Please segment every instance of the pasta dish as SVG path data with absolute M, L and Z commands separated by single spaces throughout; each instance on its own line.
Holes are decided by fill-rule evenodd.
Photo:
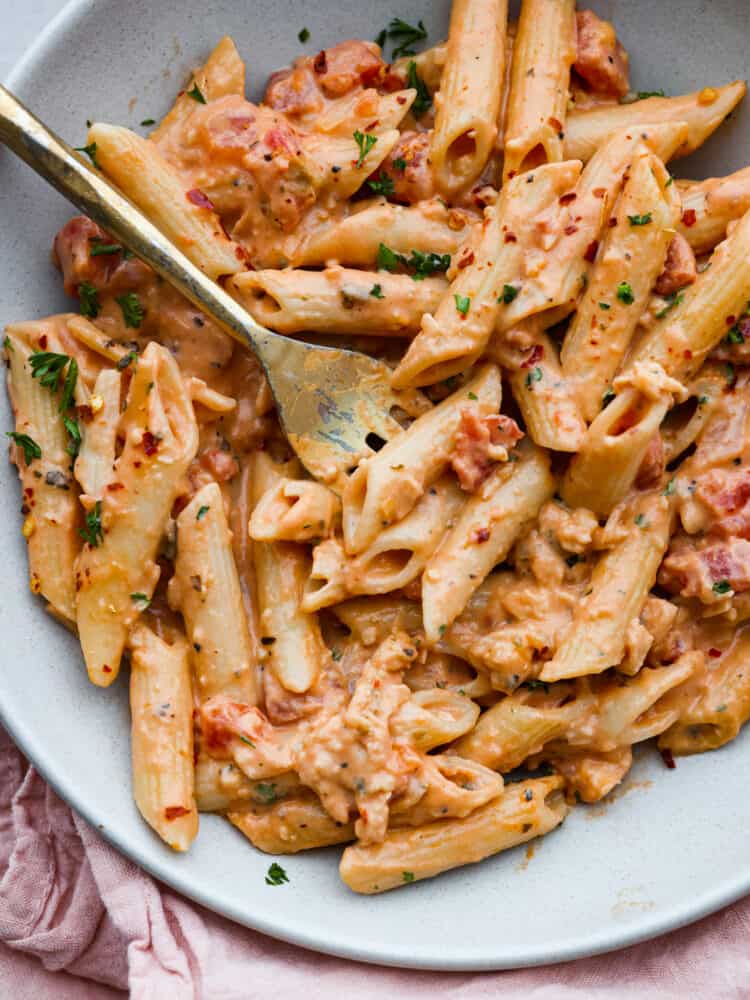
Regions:
M 597 803 L 624 780 L 637 743 L 654 739 L 665 763 L 732 741 L 750 715 L 750 170 L 704 180 L 681 179 L 671 163 L 701 146 L 743 99 L 745 84 L 718 82 L 681 96 L 631 91 L 627 55 L 611 24 L 568 0 L 523 0 L 517 23 L 508 21 L 507 0 L 454 0 L 447 40 L 431 45 L 423 26 L 394 18 L 375 41 L 347 40 L 322 49 L 303 27 L 299 59 L 270 77 L 260 104 L 245 99 L 245 64 L 227 36 L 191 76 L 166 117 L 129 128 L 90 122 L 85 153 L 205 274 L 222 285 L 260 323 L 279 334 L 360 350 L 389 364 L 394 389 L 412 391 L 418 415 L 397 414 L 401 431 L 373 445 L 342 477 L 306 472 L 281 430 L 268 384 L 257 361 L 144 263 L 85 216 L 73 217 L 55 236 L 53 256 L 73 305 L 71 312 L 7 326 L 4 347 L 15 428 L 7 434 L 20 481 L 31 590 L 79 638 L 89 680 L 105 688 L 129 665 L 133 797 L 144 819 L 171 849 L 186 851 L 197 834 L 200 812 L 221 814 L 257 848 L 274 856 L 341 844 L 340 877 L 356 893 L 378 893 L 475 862 L 554 830 L 578 802 Z M 265 882 L 282 885 L 287 873 L 274 861 Z

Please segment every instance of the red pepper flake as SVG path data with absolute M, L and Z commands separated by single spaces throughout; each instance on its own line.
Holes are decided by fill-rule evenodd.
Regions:
M 142 443 L 146 456 L 153 456 L 158 450 L 160 439 L 147 430 L 143 433 Z
M 598 250 L 599 244 L 597 240 L 593 240 L 587 247 L 583 256 L 584 260 L 590 263 L 594 262 Z
M 513 243 L 517 242 L 517 238 L 515 234 L 509 232 L 505 234 L 504 239 L 504 243 Z
M 135 460 L 133 464 L 136 469 L 140 468 L 142 464 L 142 462 L 138 460 Z
M 186 196 L 190 202 L 198 207 L 214 211 L 214 205 L 206 195 L 204 192 L 197 188 L 189 190 L 186 194 Z
M 687 349 L 683 351 L 683 357 L 687 360 L 691 360 L 693 356 L 693 352 L 691 350 Z
M 683 212 L 682 216 L 682 220 L 683 224 L 687 227 L 691 227 L 695 224 L 697 220 L 696 211 L 693 209 L 688 209 Z
M 719 648 L 712 647 L 708 649 L 708 656 L 714 658 L 718 658 L 722 656 L 722 652 Z
M 608 227 L 613 228 L 617 225 L 617 221 L 616 217 L 611 217 L 608 221 Z
M 571 223 L 564 228 L 565 235 L 571 235 L 577 232 L 579 227 Z
M 165 817 L 167 821 L 171 821 L 177 818 L 190 814 L 190 809 L 180 805 L 178 806 L 165 807 Z
M 48 343 L 48 339 L 46 334 L 42 334 L 39 339 L 39 345 L 41 349 L 46 350 Z
M 109 666 L 105 664 L 106 665 L 103 665 L 102 669 L 104 673 L 111 673 L 113 669 Z
M 555 117 L 548 117 L 548 123 L 555 131 L 560 132 L 563 127 L 562 123 Z
M 726 325 L 730 327 L 733 326 L 736 321 L 736 317 L 733 315 L 729 315 L 731 316 L 726 317 L 725 321 Z
M 593 190 L 592 195 L 598 199 L 603 199 L 607 193 L 607 189 L 604 187 L 600 187 Z
M 327 59 L 325 50 L 321 50 L 316 56 L 313 63 L 314 72 L 318 74 L 323 74 L 327 72 Z
M 536 344 L 532 348 L 528 358 L 521 364 L 521 368 L 524 369 L 530 368 L 536 365 L 544 356 L 544 347 L 540 344 Z
M 120 482 L 114 482 L 107 485 L 107 490 L 113 492 L 121 490 L 125 488 L 124 484 Z
M 667 768 L 671 769 L 675 769 L 676 765 L 672 752 L 668 748 L 660 749 L 661 756 Z
M 565 194 L 559 198 L 559 204 L 564 206 L 569 204 L 576 200 L 577 196 L 576 192 L 570 192 Z
M 406 103 L 406 98 L 402 96 L 398 96 L 396 99 L 398 104 L 402 105 Z
M 483 543 L 489 540 L 490 536 L 490 532 L 488 528 L 484 527 L 477 530 L 474 534 L 474 539 L 477 544 Z
M 375 120 L 367 125 L 364 130 L 366 132 L 370 132 L 374 129 L 379 125 L 379 120 Z
M 474 262 L 475 256 L 473 251 L 469 251 L 463 258 L 458 261 L 457 265 L 458 269 L 462 269 L 468 266 Z

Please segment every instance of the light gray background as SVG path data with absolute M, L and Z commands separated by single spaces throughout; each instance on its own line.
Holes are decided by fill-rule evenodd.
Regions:
M 41 29 L 64 6 L 65 0 L 0 0 L 0 22 L 3 26 L 0 36 L 0 79 L 5 79 L 11 67 L 36 37 Z

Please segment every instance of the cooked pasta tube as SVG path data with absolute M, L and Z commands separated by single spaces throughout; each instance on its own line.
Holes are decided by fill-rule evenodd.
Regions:
M 684 290 L 683 297 L 662 321 L 655 326 L 638 344 L 630 357 L 625 373 L 632 372 L 636 364 L 643 361 L 658 362 L 670 376 L 684 380 L 695 374 L 709 353 L 722 339 L 738 317 L 742 315 L 750 298 L 750 269 L 745 265 L 750 253 L 750 210 L 734 227 L 725 240 L 718 245 L 711 258 L 709 267 L 699 274 L 695 282 Z
M 253 799 L 253 783 L 232 761 L 220 760 L 210 756 L 203 751 L 198 751 L 195 767 L 195 798 L 199 812 L 215 812 L 222 813 L 232 809 L 238 810 Z
M 563 160 L 563 141 L 571 67 L 576 57 L 575 0 L 522 0 L 521 9 L 513 49 L 510 89 L 505 120 L 503 181 L 543 164 Z
M 431 93 L 439 89 L 446 60 L 448 47 L 447 42 L 441 42 L 418 53 L 399 58 L 392 63 L 392 70 L 400 75 L 407 76 L 410 64 L 414 62 L 417 75 L 423 82 Z
M 354 824 L 339 822 L 330 817 L 323 808 L 316 796 L 310 794 L 303 797 L 287 799 L 269 806 L 255 805 L 240 810 L 228 812 L 227 817 L 233 825 L 243 833 L 255 847 L 266 853 L 280 855 L 297 853 L 301 851 L 350 842 L 355 839 Z
M 377 132 L 396 129 L 409 111 L 416 95 L 415 89 L 405 89 L 385 94 L 379 94 L 373 90 L 353 94 L 335 101 L 315 119 L 315 131 L 324 135 L 334 135 L 350 139 L 354 132 L 368 130 L 373 121 L 377 122 Z
M 311 687 L 318 675 L 323 659 L 329 655 L 323 642 L 317 619 L 302 609 L 303 590 L 309 571 L 309 563 L 305 552 L 300 546 L 286 542 L 253 542 L 261 640 L 267 652 L 269 665 L 282 686 L 292 692 L 303 693 Z M 253 490 L 255 503 L 282 478 L 282 472 L 264 452 L 256 452 L 253 456 Z
M 390 728 L 394 737 L 425 753 L 438 747 L 449 743 L 470 731 L 474 726 L 479 715 L 479 706 L 464 694 L 440 688 L 433 688 L 415 692 L 390 719 Z
M 390 831 L 381 844 L 349 846 L 343 853 L 339 871 L 342 879 L 355 892 L 371 894 L 437 875 L 449 869 L 478 861 L 549 832 L 561 823 L 569 811 L 562 794 L 563 779 L 554 776 L 520 782 L 507 786 L 502 795 L 462 819 L 450 819 L 427 824 L 419 828 Z
M 304 542 L 327 537 L 332 534 L 335 522 L 340 514 L 341 504 L 337 495 L 323 485 L 311 480 L 295 480 L 283 478 L 263 494 L 254 509 L 249 524 L 250 536 L 256 541 L 289 541 Z
M 425 635 L 429 643 L 435 643 L 463 610 L 470 597 L 497 563 L 503 560 L 522 530 L 537 514 L 543 503 L 554 494 L 555 481 L 550 471 L 549 456 L 531 444 L 524 443 L 516 450 L 517 461 L 500 464 L 474 495 L 470 497 L 437 551 L 427 563 L 422 579 L 422 600 Z
M 496 205 L 486 210 L 482 233 L 477 245 L 459 258 L 457 274 L 436 307 L 421 318 L 421 328 L 393 375 L 392 383 L 397 389 L 434 383 L 468 368 L 480 356 L 490 339 L 509 289 L 515 296 L 523 271 L 524 252 L 537 231 L 540 215 L 558 205 L 559 198 L 575 184 L 580 172 L 580 163 L 570 163 L 545 165 L 526 177 L 518 177 L 505 184 Z
M 377 140 L 361 158 L 361 149 L 351 136 L 324 135 L 316 132 L 309 133 L 305 138 L 304 147 L 310 169 L 318 172 L 321 182 L 320 194 L 332 196 L 334 201 L 343 201 L 351 197 L 381 165 L 393 150 L 401 135 L 396 128 L 383 130 L 376 128 L 367 133 Z
M 563 452 L 576 452 L 580 447 L 587 430 L 575 395 L 573 382 L 563 373 L 558 354 L 558 349 L 552 338 L 543 332 L 533 332 L 531 348 L 527 359 L 520 368 L 511 370 L 509 379 L 514 398 L 523 416 L 528 435 L 537 445 Z
M 680 191 L 682 202 L 682 214 L 676 230 L 689 242 L 696 255 L 709 252 L 726 237 L 728 224 L 740 218 L 750 209 L 750 166 L 724 177 L 711 178 L 688 186 Z
M 151 140 L 157 142 L 165 137 L 170 131 L 179 129 L 195 108 L 195 99 L 189 95 L 188 91 L 196 87 L 205 101 L 209 102 L 231 94 L 245 97 L 245 65 L 231 37 L 225 36 L 218 43 L 210 54 L 204 65 L 193 72 L 191 85 L 181 92 L 170 111 L 150 135 Z
M 387 593 L 406 586 L 420 574 L 446 532 L 451 527 L 464 500 L 464 495 L 453 479 L 446 476 L 429 488 L 414 508 L 401 520 L 384 528 L 364 551 L 347 559 L 339 542 L 331 540 L 317 547 L 313 555 L 313 567 L 306 585 L 302 607 L 311 613 L 351 595 Z
M 414 421 L 407 430 L 391 439 L 379 452 L 361 462 L 350 478 L 343 492 L 343 532 L 347 553 L 355 554 L 362 551 L 373 542 L 383 527 L 401 519 L 412 509 L 429 485 L 437 479 L 449 461 L 461 422 L 463 410 L 473 403 L 481 417 L 498 412 L 501 399 L 501 384 L 499 371 L 495 365 L 485 365 L 473 379 L 438 405 Z
M 86 515 L 85 544 L 76 565 L 77 619 L 80 640 L 91 682 L 107 687 L 116 677 L 129 630 L 152 594 L 160 573 L 155 558 L 174 501 L 198 445 L 198 433 L 193 408 L 175 360 L 167 349 L 152 341 L 138 360 L 121 426 L 126 440 L 115 466 L 114 474 L 102 499 Z
M 416 332 L 423 314 L 434 310 L 447 288 L 446 280 L 437 276 L 414 282 L 410 276 L 381 272 L 377 274 L 331 266 L 324 271 L 286 270 L 245 271 L 227 284 L 228 290 L 258 322 L 280 333 L 288 334 L 306 331 L 343 335 L 366 333 L 406 337 Z
M 575 187 L 564 199 L 563 212 L 556 207 L 540 233 L 534 252 L 526 254 L 523 276 L 518 294 L 499 314 L 498 330 L 509 330 L 526 317 L 560 307 L 563 316 L 572 310 L 587 281 L 597 254 L 602 231 L 609 219 L 628 167 L 643 146 L 665 160 L 684 139 L 688 127 L 683 123 L 667 122 L 624 129 L 609 136 L 583 170 Z
M 472 183 L 479 177 L 491 153 L 496 136 L 504 71 L 507 0 L 455 0 L 452 6 L 447 51 L 439 90 L 435 97 L 436 117 L 431 146 L 431 158 L 437 185 L 442 192 L 449 196 Z
M 608 230 L 591 273 L 590 279 L 565 336 L 561 353 L 563 375 L 573 382 L 584 417 L 590 422 L 602 409 L 602 397 L 626 352 L 648 300 L 652 288 L 662 269 L 680 210 L 680 198 L 660 160 L 645 150 L 634 158 L 615 212 L 616 225 Z
M 67 320 L 67 329 L 74 338 L 86 347 L 115 364 L 121 361 L 128 355 L 129 351 L 125 346 L 114 341 L 102 330 L 83 316 L 70 316 Z
M 680 384 L 665 376 L 660 366 L 642 362 L 635 373 L 642 374 L 642 370 L 655 369 L 653 391 L 646 382 L 647 376 L 643 379 L 645 391 L 635 386 L 628 388 L 614 399 L 596 418 L 588 429 L 579 451 L 570 462 L 561 487 L 561 496 L 572 507 L 587 507 L 600 515 L 608 515 L 626 495 L 633 485 L 649 446 L 672 403 L 672 393 L 677 395 L 682 388 Z
M 224 234 L 219 218 L 211 208 L 195 203 L 188 198 L 178 174 L 160 153 L 156 145 L 123 127 L 97 123 L 89 129 L 88 142 L 95 145 L 97 158 L 102 170 L 187 257 L 211 279 L 243 271 L 243 265 L 237 255 L 237 246 Z
M 198 815 L 194 795 L 192 695 L 188 644 L 181 638 L 169 645 L 145 625 L 139 624 L 132 631 L 129 642 L 131 652 L 130 703 L 132 720 L 131 741 L 133 794 L 137 807 L 145 820 L 173 850 L 186 851 L 198 832 Z
M 218 484 L 212 482 L 201 488 L 177 518 L 177 552 L 174 574 L 169 583 L 168 594 L 170 605 L 182 614 L 189 639 L 192 645 L 198 699 L 202 702 L 220 692 L 249 705 L 257 704 L 257 696 L 252 648 L 221 490 Z
M 402 809 L 398 800 L 392 804 L 390 812 L 390 828 L 421 826 L 426 823 L 451 817 L 463 818 L 502 794 L 504 786 L 502 777 L 496 772 L 477 763 L 450 754 L 438 754 L 424 757 L 421 773 L 418 780 L 426 785 L 426 790 L 417 802 Z
M 695 682 L 690 681 L 673 692 L 677 718 L 673 725 L 659 737 L 659 747 L 683 755 L 716 749 L 735 738 L 750 716 L 750 671 L 747 666 L 750 655 L 750 634 L 746 628 L 738 631 L 730 647 L 718 659 L 712 655 L 706 659 L 703 670 L 696 674 Z
M 544 755 L 546 760 L 565 780 L 567 796 L 576 798 L 587 803 L 595 803 L 602 799 L 619 784 L 631 768 L 633 755 L 631 747 L 620 747 L 612 751 L 604 752 L 562 749 L 557 756 Z
M 293 255 L 292 263 L 297 266 L 325 265 L 334 262 L 354 267 L 375 268 L 381 243 L 398 254 L 409 255 L 413 250 L 421 253 L 454 254 L 468 236 L 476 217 L 462 210 L 447 207 L 441 199 L 434 199 L 411 206 L 396 205 L 381 199 L 362 203 L 361 207 L 339 221 L 328 220 L 308 234 Z
M 570 113 L 566 121 L 564 151 L 566 158 L 589 160 L 608 136 L 614 131 L 625 128 L 634 128 L 641 123 L 650 125 L 667 122 L 683 122 L 689 127 L 686 138 L 665 160 L 673 156 L 685 156 L 699 148 L 744 97 L 747 87 L 741 80 L 718 88 L 708 87 L 693 93 L 677 97 L 653 97 L 627 104 L 606 105 Z
M 590 585 L 591 593 L 582 600 L 566 635 L 558 647 L 553 658 L 544 665 L 539 677 L 546 682 L 601 672 L 620 663 L 625 653 L 626 634 L 630 622 L 637 618 L 655 581 L 658 568 L 668 546 L 672 516 L 670 500 L 661 493 L 651 493 L 642 496 L 615 515 L 616 529 L 624 537 L 601 556 L 594 570 Z
M 120 420 L 121 376 L 117 370 L 103 369 L 97 378 L 89 404 L 91 416 L 85 425 L 81 447 L 74 464 L 75 476 L 81 486 L 82 494 L 95 501 L 102 499 L 106 486 L 112 481 L 116 450 L 116 438 Z
M 60 414 L 58 396 L 33 377 L 30 361 L 32 354 L 29 343 L 37 344 L 39 336 L 45 337 L 46 348 L 54 351 L 59 345 L 54 339 L 54 321 L 12 325 L 6 329 L 5 352 L 8 368 L 8 388 L 15 419 L 15 428 L 11 456 L 17 468 L 23 492 L 24 536 L 27 541 L 29 564 L 29 585 L 32 593 L 41 594 L 55 613 L 68 621 L 75 621 L 75 560 L 80 547 L 79 528 L 79 508 L 73 481 L 68 472 L 71 460 L 68 448 L 68 436 Z
M 382 641 L 396 628 L 413 635 L 422 631 L 422 617 L 420 604 L 398 595 L 353 598 L 337 605 L 333 614 L 351 630 L 352 637 L 366 646 L 374 645 Z

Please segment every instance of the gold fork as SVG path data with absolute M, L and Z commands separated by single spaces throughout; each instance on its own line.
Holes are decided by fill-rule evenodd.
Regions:
M 389 385 L 390 369 L 384 364 L 355 351 L 314 345 L 280 336 L 259 325 L 221 286 L 208 278 L 99 172 L 88 165 L 5 88 L 0 85 L 0 141 L 83 212 L 154 269 L 211 318 L 234 339 L 254 351 L 268 379 L 282 425 L 290 443 L 304 465 L 314 475 L 340 492 L 348 472 L 364 457 L 401 429 L 393 414 L 395 408 L 416 416 L 428 405 L 419 392 L 394 392 Z

